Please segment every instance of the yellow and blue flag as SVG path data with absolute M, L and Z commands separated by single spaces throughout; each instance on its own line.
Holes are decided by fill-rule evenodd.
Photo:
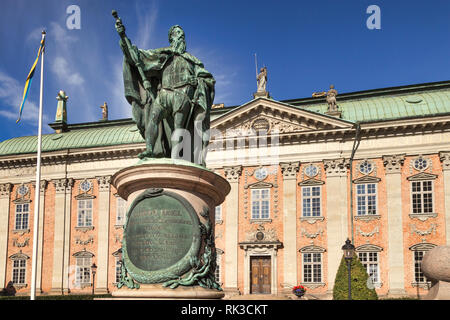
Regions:
M 44 37 L 41 41 L 36 60 L 35 61 L 27 77 L 24 89 L 22 101 L 19 110 L 19 116 L 16 122 L 17 123 L 19 122 L 22 114 L 23 107 L 27 98 L 29 90 L 35 71 L 37 63 L 44 49 L 45 43 L 45 39 Z

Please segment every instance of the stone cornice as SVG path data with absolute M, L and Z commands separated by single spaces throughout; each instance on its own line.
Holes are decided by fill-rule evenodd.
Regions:
M 340 159 L 324 160 L 323 160 L 325 172 L 326 172 L 327 177 L 331 177 L 344 176 L 347 174 L 347 170 L 349 167 L 349 159 L 341 158 Z
M 234 166 L 230 167 L 226 167 L 222 168 L 224 169 L 225 178 L 230 182 L 238 182 L 239 180 L 239 176 L 241 175 L 242 171 L 242 166 Z
M 76 163 L 109 160 L 137 158 L 137 154 L 145 150 L 145 144 L 133 145 L 108 146 L 91 148 L 63 150 L 43 153 L 41 159 L 42 166 L 63 164 L 70 163 Z M 36 167 L 36 153 L 31 154 L 27 154 L 11 155 L 0 157 L 0 169 L 6 169 L 30 167 Z
M 399 155 L 395 155 L 383 156 L 383 163 L 385 167 L 386 171 L 386 174 L 396 173 L 400 173 L 403 165 L 404 163 L 405 157 L 404 153 Z
M 280 163 L 281 170 L 283 177 L 284 180 L 296 180 L 297 174 L 299 171 L 300 166 L 300 162 L 284 162 Z

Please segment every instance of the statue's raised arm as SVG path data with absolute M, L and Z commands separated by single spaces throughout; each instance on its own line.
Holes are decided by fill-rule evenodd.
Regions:
M 121 38 L 120 45 L 125 56 L 129 61 L 132 64 L 137 67 L 138 70 L 143 82 L 143 85 L 150 97 L 154 98 L 152 93 L 150 90 L 150 83 L 144 73 L 143 66 L 138 49 L 134 46 L 133 46 L 131 42 L 125 33 L 125 27 L 120 19 L 116 10 L 112 10 L 112 15 L 116 20 L 115 27 L 118 33 Z

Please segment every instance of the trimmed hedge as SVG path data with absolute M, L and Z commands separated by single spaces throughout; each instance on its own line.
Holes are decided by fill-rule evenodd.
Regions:
M 378 300 L 377 294 L 373 286 L 367 286 L 370 284 L 369 277 L 366 270 L 360 261 L 356 254 L 354 254 L 351 265 L 351 292 L 352 300 Z M 333 300 L 348 300 L 348 267 L 344 257 L 342 257 L 340 265 L 337 272 L 333 292 Z

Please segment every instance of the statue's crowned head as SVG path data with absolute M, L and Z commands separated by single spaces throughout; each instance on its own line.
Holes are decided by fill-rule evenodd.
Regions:
M 173 25 L 169 30 L 168 37 L 169 35 L 169 42 L 172 48 L 174 48 L 176 52 L 180 53 L 184 53 L 186 50 L 185 34 L 183 29 L 178 25 Z

